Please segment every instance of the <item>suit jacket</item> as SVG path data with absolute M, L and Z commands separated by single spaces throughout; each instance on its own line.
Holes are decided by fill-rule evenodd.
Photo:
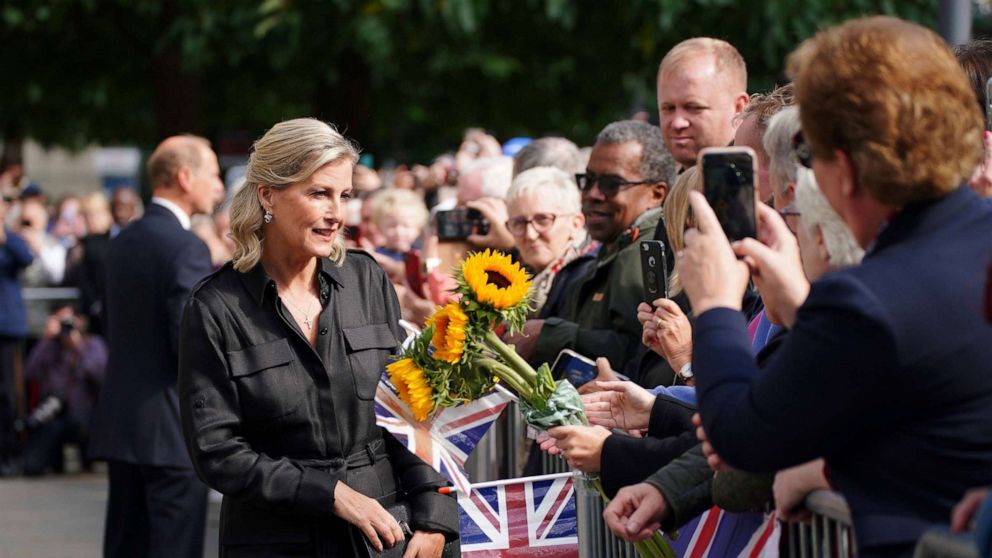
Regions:
M 341 268 L 323 258 L 318 276 L 323 310 L 314 326 L 318 332 L 316 345 L 312 347 L 279 297 L 275 286 L 260 264 L 244 274 L 226 265 L 195 289 L 183 319 L 180 353 L 180 406 L 187 443 L 198 474 L 211 487 L 223 493 L 220 545 L 300 544 L 313 546 L 317 556 L 357 556 L 347 541 L 347 523 L 333 515 L 335 485 L 340 481 L 368 496 L 381 499 L 402 491 L 412 506 L 412 528 L 444 532 L 449 540 L 458 537 L 458 522 L 454 498 L 436 492 L 447 480 L 376 425 L 373 401 L 380 378 L 402 338 L 398 300 L 383 269 L 366 252 L 350 251 Z
M 27 314 L 21 294 L 21 284 L 19 278 L 19 272 L 31 264 L 34 258 L 26 242 L 20 236 L 6 230 L 6 241 L 0 245 L 0 336 L 7 337 L 25 337 L 28 333 Z M 0 222 L 0 228 L 4 224 Z
M 193 233 L 183 229 L 175 215 L 160 205 L 150 204 L 142 218 L 125 229 L 111 242 L 107 263 L 106 288 L 107 292 L 106 325 L 109 355 L 106 379 L 94 412 L 90 448 L 90 457 L 117 460 L 135 464 L 191 468 L 191 463 L 186 450 L 180 425 L 177 392 L 179 326 L 184 305 L 193 286 L 211 271 L 209 252 L 205 244 Z
M 770 472 L 824 455 L 832 473 L 832 480 L 849 503 L 861 552 L 885 545 L 911 545 L 930 524 L 948 522 L 952 508 L 968 488 L 992 484 L 992 327 L 983 319 L 985 272 L 992 260 L 992 210 L 965 186 L 939 200 L 906 206 L 888 224 L 860 265 L 828 274 L 814 284 L 789 335 L 758 375 L 741 313 L 717 308 L 698 316 L 694 329 L 694 367 L 702 417 L 710 440 L 725 462 L 745 470 Z

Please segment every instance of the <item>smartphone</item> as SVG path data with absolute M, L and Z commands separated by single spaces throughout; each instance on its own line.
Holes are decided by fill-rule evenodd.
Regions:
M 746 147 L 723 147 L 721 148 L 705 148 L 700 153 L 700 162 L 703 172 L 704 194 L 731 242 L 748 237 L 756 237 L 755 200 L 757 161 L 753 150 Z
M 570 349 L 563 349 L 558 355 L 553 364 L 552 369 L 552 376 L 557 379 L 564 378 L 568 380 L 573 386 L 577 388 L 595 379 L 598 374 L 595 362 L 588 358 L 581 355 Z
M 425 297 L 424 288 L 425 280 L 424 269 L 421 263 L 421 255 L 419 250 L 412 250 L 404 254 L 404 260 L 407 283 L 412 290 L 420 297 Z
M 438 211 L 435 216 L 435 230 L 440 241 L 461 240 L 466 240 L 470 234 L 486 235 L 489 231 L 489 223 L 478 210 L 466 208 L 457 208 L 452 210 Z
M 987 81 L 985 87 L 986 98 L 985 99 L 986 125 L 986 130 L 992 131 L 992 76 Z
M 641 266 L 645 300 L 649 304 L 659 298 L 669 298 L 668 285 L 667 279 L 668 275 L 665 244 L 659 240 L 640 240 L 640 246 Z

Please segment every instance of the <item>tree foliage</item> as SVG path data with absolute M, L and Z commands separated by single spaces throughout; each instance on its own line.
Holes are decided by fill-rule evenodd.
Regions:
M 698 34 L 725 38 L 737 46 L 749 64 L 751 90 L 767 90 L 791 48 L 823 26 L 863 14 L 893 13 L 933 27 L 937 17 L 937 0 L 582 0 L 254 0 L 0 0 L 0 57 L 6 78 L 0 85 L 0 127 L 5 138 L 32 137 L 44 142 L 73 146 L 89 142 L 150 144 L 167 134 L 191 130 L 217 139 L 232 134 L 253 138 L 277 120 L 310 114 L 336 123 L 371 151 L 404 159 L 426 158 L 456 144 L 465 126 L 483 126 L 503 140 L 513 135 L 561 134 L 587 144 L 605 123 L 628 116 L 636 107 L 655 111 L 654 76 L 663 52 L 679 41 Z

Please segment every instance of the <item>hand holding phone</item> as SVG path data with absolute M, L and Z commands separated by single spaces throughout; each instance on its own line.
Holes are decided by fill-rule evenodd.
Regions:
M 700 153 L 705 195 L 720 223 L 729 241 L 733 242 L 747 237 L 756 238 L 755 199 L 757 160 L 753 150 L 746 147 L 724 147 L 722 148 L 705 148 Z
M 669 298 L 668 285 L 668 274 L 665 245 L 661 240 L 640 240 L 640 246 L 641 264 L 644 293 L 644 301 L 650 303 L 659 298 Z

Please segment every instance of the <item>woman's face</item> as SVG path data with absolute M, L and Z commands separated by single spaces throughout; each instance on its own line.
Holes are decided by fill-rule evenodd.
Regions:
M 346 159 L 326 164 L 304 181 L 292 184 L 280 191 L 263 186 L 258 189 L 261 203 L 273 216 L 272 221 L 263 227 L 267 249 L 291 253 L 301 257 L 328 257 L 339 240 L 338 235 L 344 224 L 347 203 L 351 196 L 352 188 L 352 162 Z
M 560 206 L 555 200 L 555 196 L 542 195 L 532 192 L 516 197 L 509 206 L 509 217 L 511 221 L 518 218 L 531 219 L 540 214 L 550 214 L 556 216 L 552 225 L 547 230 L 540 232 L 535 228 L 535 223 L 531 222 L 521 234 L 513 234 L 523 262 L 536 272 L 542 271 L 553 261 L 565 252 L 569 244 L 584 226 L 584 218 L 581 214 L 565 215 Z

